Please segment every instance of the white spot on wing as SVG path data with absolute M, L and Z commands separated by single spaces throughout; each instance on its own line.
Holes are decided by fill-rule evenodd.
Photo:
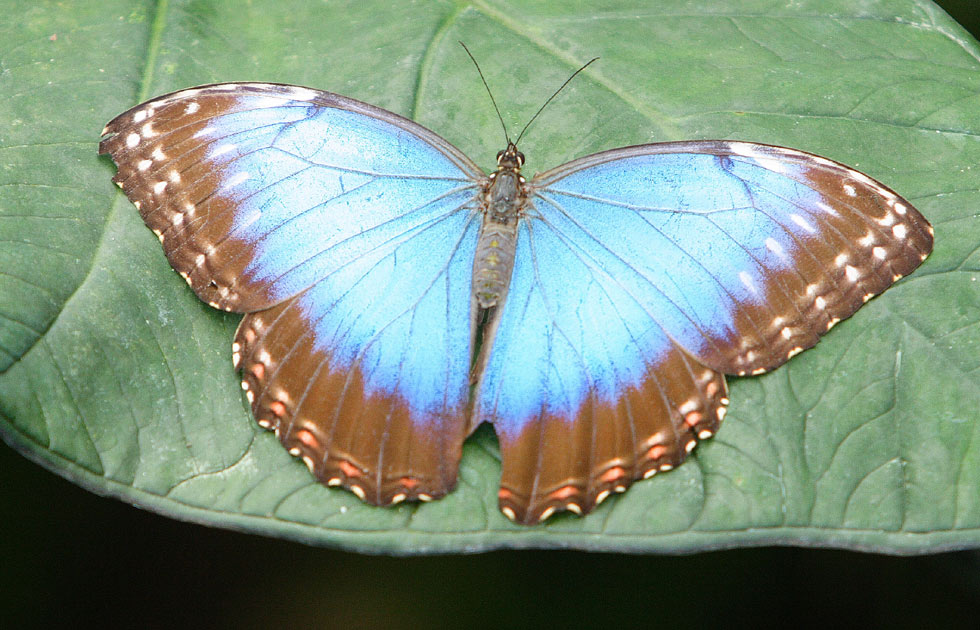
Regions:
M 237 145 L 230 143 L 224 143 L 215 148 L 211 155 L 212 158 L 217 157 L 235 150 L 237 149 Z
M 249 101 L 249 106 L 258 109 L 276 107 L 283 104 L 283 99 L 276 97 L 267 95 Z
M 234 187 L 246 181 L 250 178 L 250 174 L 247 172 L 239 172 L 232 176 L 222 187 L 222 189 L 229 189 Z
M 792 222 L 811 234 L 816 232 L 816 230 L 805 218 L 798 214 L 795 213 L 790 215 Z
M 869 177 L 863 173 L 854 170 L 850 170 L 849 175 L 854 179 L 868 186 L 873 187 L 877 187 L 876 182 Z
M 904 239 L 907 234 L 907 227 L 903 224 L 896 224 L 892 229 L 893 234 L 896 238 L 900 239 Z
M 159 194 L 163 193 L 169 183 L 166 181 L 158 181 L 153 186 L 153 190 L 155 194 Z
M 765 244 L 766 248 L 775 254 L 780 258 L 785 260 L 787 258 L 786 253 L 784 249 L 780 243 L 771 237 L 766 237 Z
M 745 287 L 753 294 L 758 295 L 758 290 L 755 285 L 751 276 L 748 272 L 742 270 L 739 274 L 739 278 Z
M 686 415 L 697 408 L 697 404 L 692 398 L 684 403 L 678 408 L 678 412 L 682 415 Z
M 184 115 L 188 115 L 196 113 L 200 109 L 200 105 L 195 101 L 191 101 L 186 105 Z
M 301 101 L 309 101 L 315 99 L 317 95 L 317 92 L 308 88 L 298 87 L 291 87 L 288 91 L 289 98 Z
M 130 133 L 126 138 L 126 143 L 127 147 L 132 148 L 138 145 L 140 141 L 140 135 L 135 133 Z
M 752 160 L 761 167 L 776 173 L 783 174 L 788 172 L 787 163 L 768 157 L 762 157 L 756 156 Z
M 755 146 L 749 143 L 737 142 L 730 142 L 728 145 L 729 150 L 734 154 L 746 157 L 754 158 L 760 155 Z
M 816 204 L 820 209 L 829 214 L 836 217 L 840 216 L 839 214 L 833 207 L 826 203 L 819 200 Z

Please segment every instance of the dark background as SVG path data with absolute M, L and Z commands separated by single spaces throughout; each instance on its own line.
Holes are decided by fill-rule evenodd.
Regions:
M 910 627 L 980 628 L 980 554 L 972 551 L 921 557 L 901 558 L 838 551 L 785 548 L 738 550 L 679 557 L 611 555 L 576 552 L 498 552 L 479 555 L 414 558 L 368 557 L 187 524 L 138 510 L 121 502 L 97 497 L 30 463 L 5 446 L 0 448 L 0 624 L 10 628 L 64 625 L 148 628 L 199 627 L 265 628 L 274 626 L 359 628 L 603 626 L 607 628 L 777 624 L 784 625 L 858 625 Z M 980 0 L 939 0 L 939 4 L 976 36 L 980 31 Z

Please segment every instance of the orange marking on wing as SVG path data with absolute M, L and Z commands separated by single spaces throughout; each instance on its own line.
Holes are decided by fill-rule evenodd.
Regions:
M 687 425 L 693 428 L 699 424 L 702 420 L 703 416 L 700 412 L 692 411 L 685 416 L 684 420 Z
M 406 476 L 399 479 L 399 484 L 404 488 L 408 490 L 413 489 L 419 485 L 419 481 L 411 477 Z
M 667 452 L 667 448 L 663 445 L 658 444 L 653 446 L 649 449 L 647 453 L 647 457 L 652 460 L 658 459 L 662 457 Z
M 318 441 L 314 435 L 309 431 L 305 429 L 300 429 L 302 430 L 297 431 L 297 437 L 301 443 L 310 448 L 316 448 L 318 444 Z
M 256 363 L 251 366 L 250 370 L 255 377 L 260 380 L 264 378 L 265 366 L 261 363 Z
M 338 465 L 338 466 L 343 474 L 350 478 L 353 477 L 361 477 L 361 471 L 351 463 L 345 460 L 341 460 Z
M 570 497 L 578 494 L 578 490 L 572 485 L 566 485 L 552 492 L 551 496 L 561 501 L 565 501 Z
M 619 466 L 614 466 L 600 476 L 600 482 L 607 483 L 613 482 L 625 477 L 626 473 L 625 469 Z
M 273 401 L 269 406 L 270 411 L 276 416 L 280 418 L 284 416 L 286 412 L 286 408 L 284 404 L 280 401 Z

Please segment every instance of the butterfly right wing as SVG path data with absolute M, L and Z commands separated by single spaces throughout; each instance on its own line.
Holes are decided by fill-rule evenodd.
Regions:
M 715 434 L 728 402 L 722 373 L 744 374 L 772 369 L 811 345 L 835 323 L 918 266 L 932 248 L 932 228 L 911 205 L 871 178 L 827 159 L 786 148 L 736 142 L 696 141 L 630 147 L 587 156 L 536 177 L 529 185 L 535 195 L 519 232 L 512 282 L 481 377 L 475 407 L 478 418 L 492 422 L 499 436 L 502 462 L 500 509 L 517 522 L 535 523 L 563 509 L 585 514 L 612 492 L 623 492 L 633 481 L 680 464 L 700 440 Z
M 99 152 L 110 154 L 120 169 L 114 178 L 162 242 L 168 259 L 201 299 L 220 309 L 247 312 L 236 337 L 234 355 L 255 417 L 327 485 L 345 485 L 363 499 L 378 504 L 440 496 L 454 486 L 461 445 L 470 428 L 466 412 L 471 329 L 468 309 L 472 259 L 476 236 L 473 202 L 481 172 L 449 143 L 409 120 L 348 98 L 301 87 L 242 83 L 205 86 L 159 97 L 122 114 L 107 125 Z

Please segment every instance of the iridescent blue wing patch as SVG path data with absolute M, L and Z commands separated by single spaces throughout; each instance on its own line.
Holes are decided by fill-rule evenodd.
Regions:
M 157 98 L 122 114 L 107 125 L 100 149 L 118 164 L 117 182 L 161 241 L 168 259 L 201 299 L 220 309 L 247 312 L 234 343 L 234 357 L 255 416 L 328 485 L 344 485 L 363 498 L 379 504 L 441 496 L 454 486 L 462 442 L 470 430 L 466 413 L 471 332 L 469 314 L 470 268 L 478 219 L 473 201 L 481 171 L 440 137 L 399 116 L 341 96 L 294 86 L 240 83 L 199 87 Z

